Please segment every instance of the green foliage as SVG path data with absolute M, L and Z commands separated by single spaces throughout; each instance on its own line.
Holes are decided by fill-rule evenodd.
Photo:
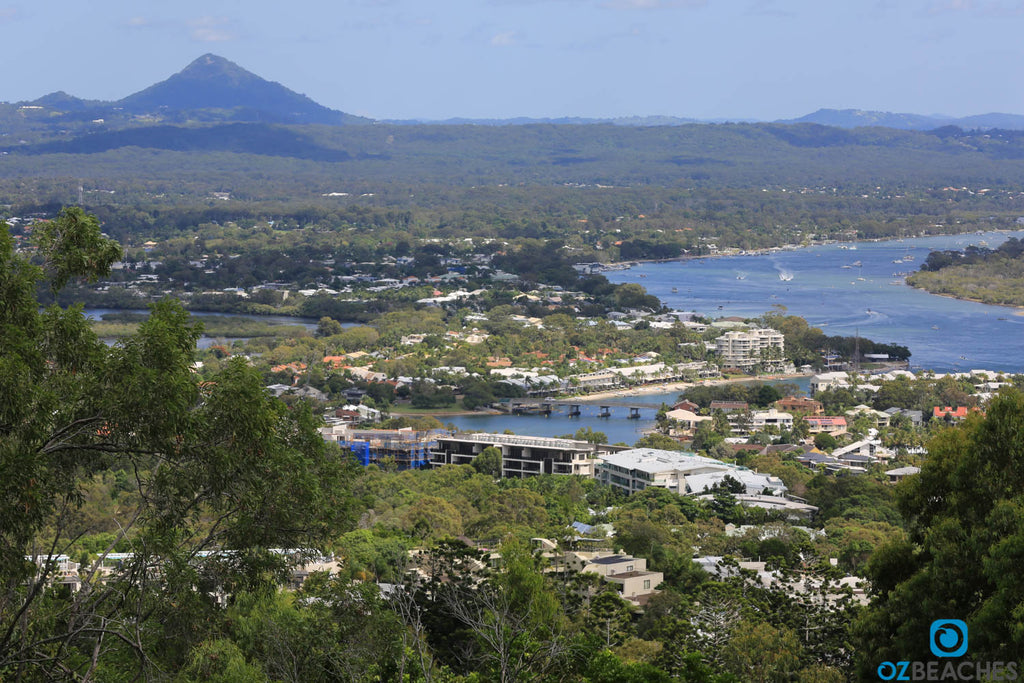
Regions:
M 491 446 L 486 448 L 477 455 L 472 462 L 472 466 L 477 472 L 494 477 L 500 477 L 502 468 L 502 457 L 501 448 Z
M 900 515 L 896 507 L 895 490 L 891 485 L 882 482 L 869 475 L 837 477 L 820 473 L 807 483 L 807 498 L 810 503 L 819 507 L 818 518 L 823 522 L 837 517 L 867 521 L 885 522 L 892 525 L 900 525 Z
M 826 452 L 830 452 L 835 449 L 838 443 L 835 437 L 831 434 L 825 432 L 821 432 L 814 435 L 813 442 L 816 449 Z
M 50 282 L 51 292 L 55 295 L 73 278 L 81 278 L 91 282 L 109 274 L 111 265 L 122 257 L 123 253 L 118 244 L 102 235 L 97 217 L 85 213 L 80 207 L 67 207 L 61 211 L 55 220 L 39 224 L 33 233 L 36 245 L 44 256 L 44 267 Z
M 875 583 L 874 601 L 857 627 L 862 650 L 880 660 L 897 656 L 911 659 L 928 657 L 930 623 L 939 618 L 961 618 L 969 624 L 971 659 L 1010 661 L 1024 655 L 1024 634 L 1019 627 L 1019 606 L 1024 599 L 1020 560 L 1024 546 L 1024 516 L 1019 493 L 1024 483 L 1024 442 L 1019 438 L 1024 428 L 1024 394 L 1015 390 L 1003 390 L 989 405 L 985 418 L 975 417 L 959 428 L 942 430 L 928 445 L 929 454 L 920 474 L 898 485 L 898 505 L 908 527 L 909 542 L 896 538 L 880 550 L 869 566 L 869 575 Z M 861 661 L 862 671 L 873 665 L 866 658 Z
M 993 304 L 1021 306 L 1024 302 L 1021 292 L 1024 287 L 1024 261 L 1020 241 L 1012 236 L 995 250 L 970 246 L 963 252 L 931 252 L 920 270 L 907 278 L 908 284 L 933 292 Z
M 680 442 L 664 434 L 656 432 L 651 432 L 637 440 L 634 446 L 637 448 L 650 448 L 662 450 L 677 451 L 684 451 L 688 450 L 686 446 Z
M 759 623 L 745 620 L 736 626 L 723 652 L 723 658 L 726 668 L 738 677 L 753 683 L 766 683 L 770 681 L 789 681 L 800 667 L 801 649 L 796 633 L 785 627 L 776 627 L 764 622 Z
M 158 302 L 135 334 L 111 349 L 94 337 L 79 308 L 39 310 L 32 295 L 42 272 L 12 253 L 10 237 L 0 234 L 0 344 L 5 349 L 0 362 L 0 582 L 5 587 L 0 602 L 0 673 L 5 677 L 16 670 L 41 678 L 65 677 L 71 670 L 84 677 L 101 668 L 114 678 L 145 676 L 155 668 L 175 670 L 186 665 L 189 650 L 214 634 L 213 593 L 260 589 L 284 579 L 286 560 L 269 548 L 321 546 L 351 521 L 344 460 L 326 446 L 308 409 L 288 410 L 265 392 L 261 375 L 240 359 L 228 362 L 203 383 L 192 371 L 192 357 L 200 328 L 175 301 Z M 43 238 L 44 259 L 56 280 L 102 273 L 120 248 L 98 237 L 95 220 L 69 210 Z M 114 533 L 105 547 L 83 543 L 77 547 L 100 555 L 125 546 L 133 555 L 103 581 L 71 598 L 64 591 L 45 589 L 54 575 L 56 558 L 90 532 Z M 113 518 L 94 528 L 89 523 L 100 503 L 94 495 L 104 490 L 118 501 L 103 512 Z M 224 649 L 234 668 L 246 675 L 255 672 Z M 147 580 L 158 566 L 161 581 Z M 191 661 L 200 668 L 205 655 Z M 96 650 L 98 637 L 107 644 Z

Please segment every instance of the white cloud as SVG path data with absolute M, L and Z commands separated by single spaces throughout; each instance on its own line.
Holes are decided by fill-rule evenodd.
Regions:
M 514 46 L 519 42 L 517 34 L 515 31 L 506 31 L 494 35 L 490 40 L 490 44 L 493 46 L 504 47 Z
M 230 26 L 230 20 L 224 17 L 204 16 L 188 22 L 192 39 L 198 42 L 224 42 L 234 40 L 237 36 Z

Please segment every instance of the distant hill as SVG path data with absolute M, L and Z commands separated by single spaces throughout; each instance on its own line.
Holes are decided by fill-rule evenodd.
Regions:
M 230 123 L 207 126 L 181 126 L 159 125 L 93 133 L 73 138 L 17 147 L 15 153 L 31 156 L 54 154 L 96 154 L 123 148 L 136 148 L 199 153 L 226 152 L 295 158 L 321 162 L 343 162 L 351 158 L 345 150 L 332 149 L 319 144 L 297 130 L 277 125 L 246 123 Z
M 31 105 L 40 106 L 50 109 L 65 111 L 83 111 L 103 107 L 110 106 L 110 103 L 97 100 L 85 100 L 71 95 L 63 91 L 58 91 L 44 96 L 30 103 Z
M 966 130 L 989 129 L 1024 130 L 1024 116 L 1012 114 L 991 113 L 957 118 L 938 115 L 925 115 L 850 109 L 820 109 L 815 112 L 795 119 L 777 121 L 785 124 L 810 123 L 842 128 L 873 127 L 883 127 L 907 130 L 932 130 L 946 126 L 955 126 Z
M 632 116 L 628 117 L 603 118 L 581 117 L 566 117 L 550 118 L 518 117 L 503 119 L 494 119 L 452 118 L 440 120 L 390 120 L 384 122 L 396 125 L 469 125 L 492 126 L 527 125 L 579 125 L 606 124 L 641 127 L 660 126 L 675 126 L 702 123 L 720 122 L 669 116 Z
M 79 133 L 92 124 L 101 123 L 109 129 L 159 124 L 261 123 L 299 125 L 318 124 L 331 126 L 375 123 L 370 119 L 327 108 L 279 83 L 269 81 L 218 55 L 204 54 L 169 78 L 114 102 L 81 99 L 62 91 L 51 93 L 34 101 L 0 105 L 0 125 L 7 126 L 5 132 L 17 134 L 32 142 L 41 142 L 47 138 L 46 130 Z M 958 118 L 946 116 L 850 109 L 820 109 L 802 117 L 772 122 L 778 124 L 816 124 L 843 129 L 882 127 L 904 130 L 927 131 L 953 126 L 966 130 L 1024 130 L 1024 115 L 989 113 Z M 675 127 L 696 124 L 721 123 L 756 123 L 756 119 L 697 119 L 673 116 L 652 115 L 616 117 L 514 117 L 505 119 L 460 117 L 441 120 L 410 119 L 384 121 L 393 125 L 494 126 L 555 125 L 559 126 L 612 125 L 623 127 Z M 27 114 L 25 108 L 37 110 Z

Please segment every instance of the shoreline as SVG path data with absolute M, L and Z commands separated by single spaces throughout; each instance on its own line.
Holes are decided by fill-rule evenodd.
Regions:
M 675 391 L 682 392 L 686 389 L 696 386 L 714 386 L 734 383 L 787 380 L 794 380 L 813 376 L 813 374 L 801 373 L 794 374 L 776 374 L 753 377 L 742 377 L 711 379 L 694 382 L 676 381 L 672 382 L 648 384 L 637 387 L 626 387 L 581 395 L 571 396 L 567 395 L 559 396 L 559 400 L 577 399 L 584 402 L 633 396 L 666 393 Z
M 1024 306 L 1015 304 L 1007 304 L 984 301 L 972 298 L 957 296 L 952 294 L 930 291 L 923 287 L 917 286 L 907 283 L 908 286 L 931 295 L 960 301 L 964 301 L 992 306 L 997 306 L 1014 310 L 1012 315 L 1019 316 L 1024 316 Z
M 696 255 L 687 255 L 662 259 L 640 259 L 610 262 L 606 264 L 601 264 L 603 273 L 605 268 L 610 271 L 630 269 L 633 265 L 681 262 L 698 259 L 735 257 L 736 256 L 762 256 L 781 251 L 795 251 L 812 247 L 849 243 L 869 243 L 918 239 L 933 237 L 945 237 L 972 234 L 968 232 L 931 233 L 911 236 L 896 236 L 856 239 L 815 241 L 804 244 L 793 244 L 749 250 L 744 250 L 734 253 L 727 253 Z M 998 233 L 1003 234 L 1019 232 L 1019 229 L 989 229 L 985 233 Z

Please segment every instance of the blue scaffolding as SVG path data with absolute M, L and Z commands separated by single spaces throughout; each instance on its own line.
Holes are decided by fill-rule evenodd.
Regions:
M 397 464 L 398 470 L 417 469 L 431 466 L 431 449 L 436 448 L 439 431 L 373 430 L 353 430 L 338 442 L 341 447 L 349 449 L 355 456 L 361 465 L 380 464 L 388 459 Z

